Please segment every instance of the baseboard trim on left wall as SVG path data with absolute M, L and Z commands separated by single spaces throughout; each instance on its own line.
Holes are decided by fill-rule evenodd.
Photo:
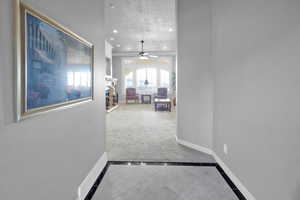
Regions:
M 108 160 L 107 154 L 108 153 L 104 152 L 100 159 L 99 159 L 95 165 L 83 181 L 78 188 L 77 195 L 77 200 L 84 200 L 93 186 L 99 175 L 103 170 L 107 164 Z

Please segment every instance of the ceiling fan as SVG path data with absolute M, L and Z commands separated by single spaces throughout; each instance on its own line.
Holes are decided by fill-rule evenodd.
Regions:
M 141 45 L 141 50 L 138 54 L 138 56 L 140 59 L 147 60 L 150 58 L 158 58 L 158 56 L 149 54 L 149 53 L 144 51 L 144 45 L 145 41 L 143 40 L 140 41 Z

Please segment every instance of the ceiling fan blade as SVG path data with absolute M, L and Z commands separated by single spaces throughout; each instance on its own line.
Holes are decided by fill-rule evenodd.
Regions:
M 148 55 L 150 54 L 146 52 L 145 51 L 143 55 Z
M 139 59 L 144 60 L 148 60 L 150 58 L 146 56 L 139 56 Z
M 158 56 L 156 55 L 149 55 L 149 57 L 154 58 L 158 58 Z

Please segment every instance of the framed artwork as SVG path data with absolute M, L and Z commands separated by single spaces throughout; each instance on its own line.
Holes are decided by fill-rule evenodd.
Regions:
M 80 103 L 92 100 L 93 96 L 94 49 L 92 44 L 88 42 L 71 31 L 60 25 L 53 20 L 45 16 L 20 2 L 19 7 L 19 15 L 18 32 L 19 36 L 18 45 L 19 49 L 18 80 L 18 120 L 29 116 L 43 113 L 56 109 L 63 108 Z

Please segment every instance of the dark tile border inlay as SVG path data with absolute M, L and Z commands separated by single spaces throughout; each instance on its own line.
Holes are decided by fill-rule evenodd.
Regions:
M 236 195 L 240 200 L 248 200 L 245 197 L 235 185 L 232 181 L 227 175 L 218 163 L 216 166 L 216 167 L 219 172 L 225 180 L 227 183 L 231 188 Z
M 217 166 L 217 164 L 215 163 L 204 163 L 186 162 L 165 162 L 147 161 L 109 161 L 110 165 L 144 165 L 142 164 L 153 166 L 153 165 L 164 166 L 164 165 L 171 166 Z
M 93 186 L 88 193 L 84 200 L 91 200 L 102 180 L 108 169 L 110 165 L 109 162 L 108 162 L 104 168 L 101 173 L 96 180 Z
M 105 167 L 95 182 L 93 186 L 85 198 L 85 200 L 92 200 L 92 198 L 106 173 L 110 165 L 131 165 L 136 166 L 140 165 L 161 166 L 201 166 L 217 167 L 216 168 L 236 195 L 240 200 L 247 200 L 231 180 L 220 166 L 219 164 L 215 163 L 204 163 L 184 162 L 167 162 L 143 161 L 108 161 Z

